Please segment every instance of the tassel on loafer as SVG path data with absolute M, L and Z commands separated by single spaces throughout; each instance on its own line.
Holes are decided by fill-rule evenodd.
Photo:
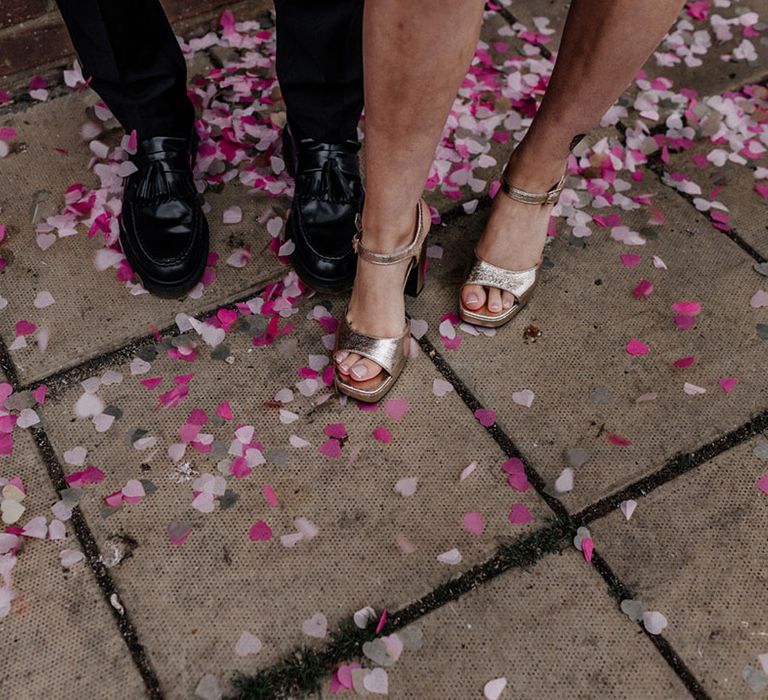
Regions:
M 136 153 L 131 159 L 137 169 L 125 181 L 120 222 L 120 237 L 121 245 L 131 267 L 141 280 L 147 291 L 158 296 L 173 298 L 182 296 L 194 287 L 203 275 L 209 251 L 209 232 L 200 196 L 195 188 L 192 169 L 197 145 L 197 138 L 195 134 L 191 138 L 169 137 L 153 137 L 139 142 Z

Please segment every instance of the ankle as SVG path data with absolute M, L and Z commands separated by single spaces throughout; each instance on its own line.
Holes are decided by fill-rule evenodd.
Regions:
M 362 227 L 361 238 L 364 246 L 372 251 L 390 253 L 407 247 L 413 242 L 416 228 L 415 216 L 413 212 L 405 216 L 400 212 L 381 217 L 364 209 L 361 221 Z
M 504 174 L 508 182 L 516 187 L 533 192 L 545 192 L 558 182 L 565 172 L 567 163 L 567 154 L 559 155 L 541 151 L 537 152 L 524 141 L 513 151 L 510 157 Z

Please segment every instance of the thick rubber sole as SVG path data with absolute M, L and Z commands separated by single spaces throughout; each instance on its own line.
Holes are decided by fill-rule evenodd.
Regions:
M 189 275 L 170 284 L 153 278 L 143 270 L 141 265 L 130 252 L 130 247 L 126 245 L 125 238 L 127 237 L 121 220 L 120 223 L 120 240 L 123 251 L 132 269 L 148 292 L 157 297 L 169 299 L 177 299 L 182 297 L 192 290 L 202 277 L 206 267 L 209 251 L 209 245 L 206 245 L 204 253 L 199 259 L 195 268 Z M 205 234 L 207 240 L 209 236 L 208 230 L 206 222 Z

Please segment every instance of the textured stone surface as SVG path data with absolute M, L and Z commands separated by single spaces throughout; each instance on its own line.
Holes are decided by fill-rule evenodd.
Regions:
M 132 297 L 122 282 L 115 281 L 115 270 L 96 271 L 93 260 L 97 247 L 81 228 L 77 235 L 59 239 L 46 251 L 39 250 L 32 221 L 34 194 L 43 190 L 51 194 L 43 206 L 47 216 L 57 213 L 63 204 L 64 191 L 73 183 L 82 182 L 88 187 L 96 186 L 96 178 L 87 168 L 91 155 L 80 135 L 80 126 L 86 119 L 85 108 L 97 100 L 95 93 L 69 95 L 0 120 L 1 124 L 14 127 L 18 133 L 17 151 L 3 159 L 0 175 L 0 205 L 10 238 L 3 246 L 4 255 L 11 254 L 11 263 L 2 280 L 12 278 L 14 283 L 2 284 L 2 293 L 10 303 L 0 314 L 0 333 L 8 345 L 13 341 L 17 320 L 26 319 L 51 331 L 49 348 L 43 354 L 34 342 L 12 354 L 23 382 L 28 382 L 122 345 L 133 338 L 170 324 L 179 311 L 194 313 L 248 294 L 284 272 L 273 254 L 260 255 L 271 238 L 258 218 L 276 202 L 233 183 L 220 194 L 211 193 L 206 196 L 211 208 L 212 250 L 220 255 L 215 283 L 197 300 L 168 301 L 145 295 Z M 225 264 L 231 251 L 246 244 L 252 246 L 254 257 L 244 268 L 237 269 Z M 223 209 L 236 204 L 243 210 L 242 224 L 221 225 Z M 39 291 L 50 291 L 56 303 L 38 311 L 32 304 Z M 121 132 L 118 128 L 112 138 L 119 138 Z
M 7 617 L 0 619 L 0 633 L 4 642 L 0 646 L 0 687 L 7 698 L 100 697 L 118 700 L 144 697 L 144 685 L 116 626 L 113 616 L 86 563 L 82 561 L 65 571 L 59 562 L 59 551 L 80 548 L 69 523 L 65 540 L 26 540 L 11 575 L 17 596 Z M 0 477 L 6 479 L 19 476 L 27 489 L 23 503 L 27 509 L 20 521 L 21 526 L 37 516 L 53 517 L 49 507 L 58 499 L 32 438 L 26 431 L 16 428 L 14 454 L 0 456 Z M 0 373 L 0 384 L 5 380 Z
M 753 697 L 741 674 L 748 665 L 761 670 L 758 656 L 768 652 L 764 593 L 768 580 L 763 563 L 768 555 L 768 546 L 761 527 L 768 515 L 768 495 L 755 488 L 756 481 L 768 472 L 768 441 L 762 436 L 724 453 L 690 473 L 664 485 L 640 501 L 629 522 L 618 511 L 590 525 L 596 547 L 648 609 L 662 611 L 670 623 L 664 634 L 713 698 Z
M 101 388 L 100 397 L 123 413 L 108 432 L 98 435 L 90 421 L 74 419 L 73 406 L 82 392 L 76 387 L 45 407 L 46 425 L 60 455 L 78 445 L 88 449 L 87 461 L 105 471 L 105 483 L 87 487 L 82 506 L 101 546 L 116 537 L 128 536 L 138 543 L 130 557 L 111 570 L 170 697 L 187 697 L 203 672 L 221 673 L 264 666 L 297 644 L 313 642 L 302 634 L 302 622 L 320 610 L 332 626 L 365 605 L 394 610 L 416 599 L 451 576 L 491 556 L 500 540 L 527 532 L 550 514 L 532 492 L 516 493 L 506 483 L 503 454 L 456 396 L 434 397 L 431 387 L 437 371 L 423 355 L 412 359 L 391 398 L 408 398 L 408 413 L 397 422 L 380 410 L 369 414 L 350 404 L 342 408 L 334 398 L 317 406 L 299 394 L 285 408 L 300 415 L 299 421 L 283 426 L 271 398 L 283 387 L 292 387 L 307 352 L 324 353 L 318 324 L 304 320 L 308 305 L 298 314 L 298 352 L 290 336 L 277 347 L 254 349 L 239 334 L 227 339 L 234 361 L 232 365 L 208 358 L 205 349 L 194 363 L 157 359 L 148 374 L 131 378 L 126 364 L 115 368 L 125 375 L 121 383 Z M 191 508 L 192 482 L 174 483 L 180 476 L 165 453 L 193 408 L 203 408 L 212 418 L 220 401 L 230 400 L 235 421 L 203 428 L 228 448 L 235 425 L 253 424 L 267 460 L 248 477 L 228 483 L 240 499 L 229 509 L 205 515 Z M 158 492 L 103 519 L 100 498 L 123 487 L 129 479 L 149 479 Z M 171 376 L 194 372 L 189 397 L 176 409 L 158 408 L 156 394 L 168 388 Z M 350 436 L 337 460 L 319 454 L 326 424 L 344 423 Z M 277 538 L 295 531 L 295 517 L 306 517 L 320 528 L 317 538 L 286 549 Z M 264 650 L 254 658 L 237 659 L 235 645 L 242 631 L 250 631 L 264 642 Z M 188 447 L 184 460 L 196 473 L 218 473 L 215 460 Z M 482 537 L 471 535 L 460 525 L 463 514 L 482 511 L 487 526 Z M 168 527 L 173 520 L 188 523 L 194 527 L 185 545 L 170 545 Z M 513 525 L 506 519 L 514 503 L 526 503 L 536 518 L 528 525 Z M 272 542 L 249 542 L 249 527 L 263 518 L 275 532 Z M 140 452 L 130 445 L 137 428 L 158 439 L 155 446 Z M 394 491 L 395 483 L 410 476 L 419 479 L 415 495 L 404 497 Z M 275 488 L 281 508 L 269 509 L 259 489 L 266 483 Z M 459 565 L 440 563 L 437 556 L 456 547 L 464 557 Z M 392 431 L 392 443 L 380 445 L 370 435 L 380 425 Z M 153 393 L 138 383 L 140 379 L 162 375 L 166 382 Z M 435 440 L 435 426 L 461 424 L 466 427 Z M 292 448 L 287 440 L 295 433 L 312 443 L 306 448 Z M 405 555 L 397 542 L 403 535 L 417 550 Z M 459 474 L 474 461 L 478 469 L 462 483 Z
M 558 235 L 547 249 L 553 268 L 546 271 L 528 307 L 493 337 L 474 337 L 460 330 L 462 341 L 458 349 L 446 350 L 437 330 L 443 314 L 456 311 L 457 295 L 476 237 L 480 235 L 484 214 L 436 231 L 432 242 L 445 246 L 442 260 L 432 260 L 426 289 L 410 308 L 413 317 L 429 322 L 429 337 L 486 407 L 498 411 L 498 420 L 535 468 L 551 483 L 568 464 L 563 452 L 580 447 L 590 455 L 585 464 L 576 466 L 574 490 L 563 497 L 568 507 L 576 509 L 654 470 L 678 452 L 688 451 L 739 425 L 765 405 L 766 377 L 755 369 L 763 364 L 767 343 L 756 333 L 756 324 L 768 321 L 768 309 L 751 309 L 749 301 L 764 280 L 752 269 L 753 260 L 695 212 L 691 206 L 649 176 L 646 186 L 666 220 L 664 227 L 647 227 L 648 210 L 629 212 L 624 221 L 634 229 L 650 233 L 646 245 L 630 247 L 609 238 L 606 229 L 589 236 L 583 248 Z M 674 323 L 673 301 L 699 300 L 703 309 L 694 328 L 682 332 Z M 646 299 L 633 298 L 632 290 L 643 277 L 655 284 L 655 291 Z M 640 339 L 651 348 L 646 356 L 630 356 L 625 347 L 632 337 Z M 641 264 L 631 270 L 622 266 L 618 255 L 629 252 L 642 254 Z M 528 389 L 536 395 L 530 409 L 514 402 L 512 393 Z M 730 394 L 723 391 L 717 380 L 734 376 L 740 382 Z M 626 448 L 606 442 L 609 434 L 618 434 L 632 441 Z M 676 359 L 694 355 L 694 365 L 683 370 L 672 365 Z M 706 388 L 706 394 L 689 395 L 684 392 L 685 382 Z M 522 337 L 529 324 L 542 331 L 535 341 Z M 655 269 L 650 258 L 660 256 L 669 269 Z M 636 404 L 637 397 L 656 392 L 657 399 Z
M 423 698 L 482 698 L 485 683 L 505 676 L 508 686 L 500 698 L 647 698 L 668 700 L 689 697 L 681 683 L 663 662 L 655 648 L 617 608 L 614 602 L 605 595 L 604 582 L 574 551 L 563 555 L 544 558 L 528 571 L 511 571 L 464 597 L 437 610 L 414 624 L 423 631 L 424 645 L 420 650 L 405 650 L 396 664 L 388 669 L 390 698 L 419 700 Z

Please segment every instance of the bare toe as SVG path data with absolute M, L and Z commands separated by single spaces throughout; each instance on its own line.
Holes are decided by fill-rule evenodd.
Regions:
M 507 291 L 502 291 L 502 305 L 505 310 L 511 309 L 515 302 L 515 298 L 513 294 Z
M 337 363 L 337 366 L 340 372 L 345 375 L 349 375 L 352 366 L 356 363 L 361 359 L 359 355 L 345 351 L 346 355 L 341 362 Z
M 487 306 L 489 311 L 494 314 L 501 312 L 502 308 L 501 290 L 492 286 L 488 291 L 488 297 Z
M 382 370 L 380 366 L 374 362 L 366 358 L 361 358 L 361 359 L 352 365 L 351 364 L 350 374 L 351 378 L 360 382 L 367 381 L 377 376 Z
M 474 310 L 480 309 L 485 304 L 486 296 L 484 288 L 478 285 L 465 285 L 462 294 L 462 299 L 465 307 Z

